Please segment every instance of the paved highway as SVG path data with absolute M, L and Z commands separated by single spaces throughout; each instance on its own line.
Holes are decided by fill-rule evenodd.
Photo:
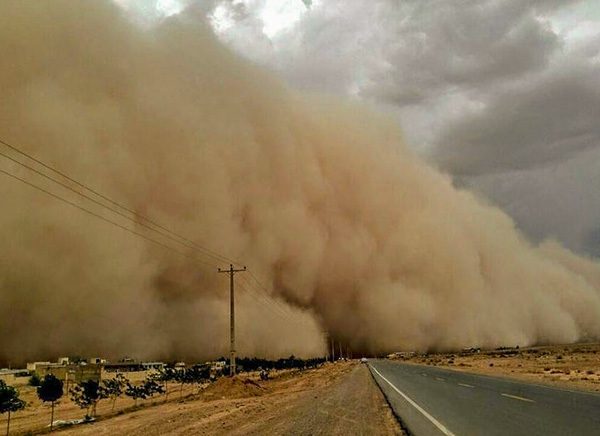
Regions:
M 559 435 L 600 435 L 600 394 L 565 390 L 522 382 L 419 365 L 406 364 L 384 360 L 370 360 L 369 366 L 374 377 L 397 414 L 411 433 L 416 436 L 443 435 L 478 435 L 493 436 L 542 435 L 546 436 Z

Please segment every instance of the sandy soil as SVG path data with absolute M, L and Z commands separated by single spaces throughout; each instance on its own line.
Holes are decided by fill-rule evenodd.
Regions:
M 490 375 L 512 377 L 531 382 L 551 385 L 569 389 L 577 389 L 593 391 L 600 391 L 600 344 L 576 344 L 553 346 L 543 346 L 518 349 L 514 348 L 491 350 L 483 350 L 478 353 L 463 352 L 459 353 L 447 353 L 431 354 L 403 359 L 409 362 L 438 366 Z
M 27 434 L 33 432 L 43 431 L 50 423 L 51 411 L 50 405 L 42 403 L 37 396 L 35 387 L 20 384 L 16 386 L 20 396 L 27 404 L 26 408 L 22 411 L 12 414 L 11 423 L 11 434 Z M 84 417 L 85 411 L 81 409 L 69 399 L 69 395 L 65 393 L 55 408 L 55 420 L 67 420 L 80 419 Z M 97 414 L 100 416 L 127 412 L 135 408 L 134 400 L 123 395 L 115 401 L 114 410 L 111 400 L 102 400 L 97 407 Z M 169 393 L 168 397 L 169 401 L 179 400 L 180 396 L 185 397 L 197 392 L 199 388 L 186 385 L 180 391 L 180 386 L 175 384 L 169 384 L 168 389 Z M 166 396 L 138 401 L 138 406 L 145 406 L 163 403 Z M 135 382 L 142 380 L 145 376 L 144 372 L 125 374 L 130 381 Z M 0 428 L 4 428 L 5 415 L 0 418 Z
M 161 398 L 137 408 L 122 409 L 123 405 L 133 403 L 130 399 L 119 400 L 116 413 L 111 413 L 108 402 L 98 407 L 99 417 L 98 422 L 62 429 L 57 433 L 63 435 L 173 435 L 240 435 L 279 434 L 294 435 L 323 434 L 390 435 L 402 433 L 383 396 L 373 381 L 366 365 L 355 363 L 336 363 L 327 365 L 315 370 L 279 374 L 272 380 L 261 382 L 254 377 L 239 376 L 234 379 L 223 378 L 207 387 L 200 393 L 191 393 L 182 400 L 178 400 L 178 388 L 174 386 L 170 401 L 166 402 Z M 28 430 L 41 431 L 49 420 L 49 410 L 38 408 L 15 415 L 15 434 L 22 434 Z M 68 401 L 57 409 L 57 419 L 79 418 L 84 414 Z

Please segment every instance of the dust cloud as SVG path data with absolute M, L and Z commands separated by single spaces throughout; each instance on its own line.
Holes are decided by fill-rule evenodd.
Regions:
M 272 74 L 237 57 L 218 42 L 201 14 L 191 9 L 151 27 L 133 24 L 115 4 L 109 2 L 27 1 L 0 2 L 0 137 L 143 215 L 149 216 L 202 245 L 245 262 L 274 298 L 285 302 L 285 313 L 248 292 L 253 282 L 247 273 L 238 274 L 238 353 L 275 357 L 283 354 L 312 355 L 325 353 L 324 331 L 358 351 L 375 351 L 570 342 L 600 337 L 600 265 L 550 242 L 535 247 L 522 236 L 506 214 L 470 193 L 454 188 L 451 179 L 426 164 L 405 146 L 395 121 L 357 104 L 291 90 Z M 228 346 L 228 280 L 215 269 L 228 265 L 184 247 L 176 248 L 208 264 L 190 260 L 84 213 L 0 173 L 0 361 L 67 354 L 169 358 L 199 358 L 225 354 Z M 103 209 L 1 157 L 0 168 L 168 245 L 176 244 Z M 1 152 L 26 162 L 22 157 L 0 144 Z

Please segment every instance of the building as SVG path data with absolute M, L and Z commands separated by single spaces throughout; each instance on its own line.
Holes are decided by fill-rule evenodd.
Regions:
M 210 375 L 214 377 L 218 377 L 222 375 L 223 375 L 224 372 L 226 367 L 226 361 L 212 361 L 204 363 L 210 367 Z
M 0 369 L 0 380 L 3 380 L 6 384 L 10 385 L 21 384 L 25 384 L 30 376 L 30 371 L 26 369 Z
M 161 362 L 141 362 L 142 367 L 146 370 L 156 370 L 156 371 L 164 369 L 166 365 L 165 363 Z
M 144 368 L 141 363 L 133 361 L 126 362 L 108 362 L 102 365 L 105 371 L 110 372 L 133 372 L 144 371 Z
M 37 362 L 27 363 L 26 366 L 27 370 L 32 371 L 30 372 L 35 372 L 37 366 L 48 365 L 52 364 L 51 363 L 51 362 L 46 361 L 44 362 L 41 361 Z
M 35 362 L 33 363 L 28 363 L 27 368 L 41 378 L 49 374 L 53 375 L 66 383 L 78 383 L 84 381 L 91 380 L 100 381 L 101 375 L 101 365 L 69 364 L 64 365 L 64 364 L 45 362 Z
M 70 359 L 66 357 L 58 358 L 58 363 L 48 362 L 37 362 L 27 363 L 27 370 L 20 370 L 26 372 L 28 376 L 34 374 L 41 378 L 48 374 L 51 374 L 62 380 L 66 385 L 89 380 L 101 381 L 102 377 L 102 371 L 109 373 L 144 372 L 145 371 L 158 371 L 164 368 L 166 364 L 162 362 L 141 362 L 128 358 L 124 359 L 119 362 L 109 362 L 105 359 L 97 357 L 87 359 L 78 363 L 70 363 Z

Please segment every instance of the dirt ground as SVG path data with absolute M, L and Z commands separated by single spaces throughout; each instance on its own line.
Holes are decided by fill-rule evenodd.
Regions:
M 510 348 L 491 350 L 483 350 L 479 352 L 441 353 L 414 356 L 403 360 L 410 362 L 445 367 L 460 370 L 490 375 L 512 377 L 531 382 L 551 385 L 569 389 L 578 389 L 592 391 L 600 391 L 600 343 L 591 344 L 576 344 L 532 347 L 526 348 Z
M 397 435 L 403 433 L 366 366 L 355 362 L 328 364 L 316 370 L 280 374 L 272 380 L 263 382 L 251 377 L 222 378 L 198 393 L 187 392 L 188 396 L 178 400 L 178 388 L 174 388 L 169 401 L 165 403 L 163 398 L 157 399 L 137 408 L 122 409 L 123 404 L 118 405 L 117 412 L 111 413 L 109 401 L 98 407 L 99 421 L 62 429 L 56 433 L 63 435 L 196 435 L 316 435 L 320 434 L 335 435 Z M 49 410 L 39 408 L 26 412 L 15 414 L 14 434 L 25 434 L 29 431 L 40 432 L 49 421 Z M 81 418 L 83 413 L 68 401 L 57 410 L 57 419 Z M 126 403 L 131 407 L 132 399 L 121 399 Z
M 36 388 L 22 383 L 15 385 L 21 397 L 27 404 L 26 408 L 22 411 L 12 414 L 10 428 L 11 434 L 26 434 L 44 431 L 50 422 L 51 412 L 50 405 L 42 403 L 37 397 Z M 65 394 L 59 401 L 55 408 L 55 420 L 70 420 L 83 418 L 86 413 L 70 400 L 65 386 Z M 135 404 L 133 400 L 123 395 L 115 401 L 114 410 L 111 400 L 102 400 L 97 407 L 97 414 L 101 416 L 110 414 L 123 413 L 133 408 Z M 196 393 L 198 388 L 185 385 L 181 391 L 179 385 L 171 383 L 168 387 L 168 399 L 172 401 Z M 131 382 L 138 382 L 146 376 L 146 371 L 137 373 L 124 373 Z M 164 403 L 165 396 L 152 399 L 138 401 L 138 406 L 146 406 L 156 403 Z M 0 428 L 4 428 L 6 415 L 1 415 L 0 420 Z

